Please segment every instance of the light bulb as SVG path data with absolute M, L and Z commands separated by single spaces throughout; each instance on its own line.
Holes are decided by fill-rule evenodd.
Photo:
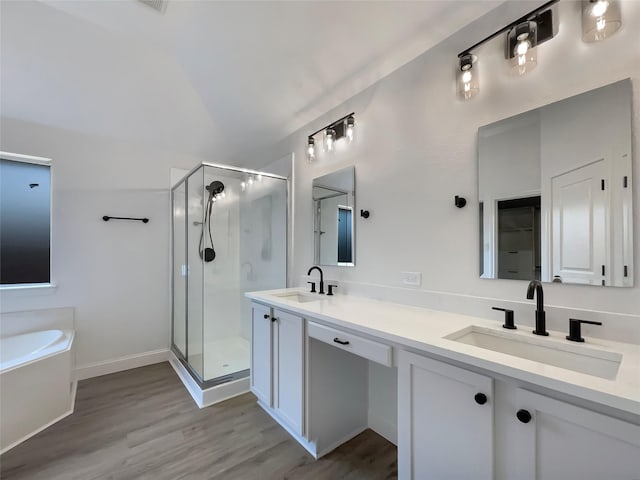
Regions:
M 241 183 L 241 187 L 242 191 L 245 191 L 246 187 L 246 183 L 244 181 L 242 182 Z
M 608 8 L 609 4 L 609 2 L 605 0 L 597 0 L 593 5 L 591 9 L 591 15 L 594 17 L 599 17 L 603 16 L 606 12 Z
M 226 197 L 226 192 L 223 191 L 221 195 L 223 199 L 224 198 Z
M 260 174 L 259 173 L 256 177 L 257 181 L 260 182 L 262 181 L 262 175 Z
M 248 180 L 248 184 L 251 185 L 254 183 L 254 179 L 251 175 Z

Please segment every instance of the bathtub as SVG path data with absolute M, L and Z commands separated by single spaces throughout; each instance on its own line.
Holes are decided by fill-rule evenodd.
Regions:
M 43 330 L 0 338 L 0 454 L 5 452 L 73 412 L 75 392 L 75 383 L 72 378 L 74 330 Z

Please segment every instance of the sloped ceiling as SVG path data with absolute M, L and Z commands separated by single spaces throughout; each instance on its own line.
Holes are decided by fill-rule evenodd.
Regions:
M 171 0 L 162 14 L 135 0 L 105 1 L 62 0 L 45 2 L 2 0 L 1 5 L 1 75 L 0 108 L 3 116 L 202 156 L 218 162 L 243 164 L 248 153 L 270 146 L 383 77 L 503 2 L 474 0 L 406 2 L 402 1 L 332 2 L 319 1 L 275 2 L 236 2 Z

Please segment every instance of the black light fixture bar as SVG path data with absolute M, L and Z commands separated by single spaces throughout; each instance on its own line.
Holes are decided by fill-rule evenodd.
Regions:
M 348 114 L 319 129 L 313 133 L 307 136 L 310 138 L 313 137 L 317 134 L 329 128 L 333 128 L 334 127 L 341 122 L 342 122 L 351 116 L 355 116 L 355 112 L 352 112 Z
M 535 19 L 540 13 L 548 9 L 555 4 L 559 2 L 559 0 L 550 0 L 536 9 L 521 17 L 481 40 L 475 44 L 458 54 L 458 58 L 459 58 L 466 54 L 470 54 L 475 49 L 498 36 L 507 32 L 519 24 L 528 21 Z M 541 36 L 539 31 L 539 36 L 538 43 L 542 43 L 543 41 L 553 37 L 552 27 L 550 24 L 549 26 L 551 30 L 549 36 Z

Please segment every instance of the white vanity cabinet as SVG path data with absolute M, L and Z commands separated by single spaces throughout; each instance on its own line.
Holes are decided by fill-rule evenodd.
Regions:
M 634 479 L 640 478 L 640 427 L 599 413 L 518 388 L 514 393 L 518 412 L 528 412 L 531 418 L 527 423 L 514 419 L 513 430 L 513 438 L 507 439 L 506 454 L 511 450 L 513 454 L 509 457 L 517 462 L 518 476 L 510 477 L 526 480 L 564 479 L 568 480 L 605 479 L 611 480 Z M 523 420 L 528 420 L 529 416 L 521 414 Z
M 255 394 L 259 401 L 268 407 L 272 407 L 272 370 L 273 332 L 271 311 L 270 307 L 255 303 L 252 304 L 251 347 L 250 382 L 251 391 Z
M 400 351 L 399 356 L 398 389 L 398 471 L 400 479 L 484 479 L 489 480 L 493 478 L 493 379 L 416 354 Z
M 398 400 L 398 470 L 400 480 L 429 478 L 531 480 L 568 480 L 633 479 L 640 478 L 640 426 L 562 401 L 526 390 L 507 380 L 498 380 L 423 356 L 401 351 L 399 355 Z
M 290 430 L 295 435 L 302 435 L 304 426 L 304 319 L 292 314 L 255 303 L 252 307 L 251 390 L 258 398 L 265 408 Z

